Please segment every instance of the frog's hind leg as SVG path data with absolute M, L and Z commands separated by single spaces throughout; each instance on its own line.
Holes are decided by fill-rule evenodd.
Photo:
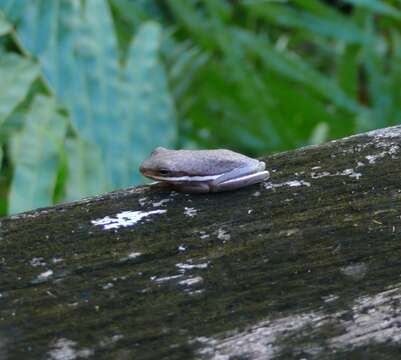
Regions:
M 269 171 L 260 171 L 260 172 L 249 174 L 233 179 L 228 180 L 215 184 L 210 184 L 210 192 L 216 192 L 233 190 L 261 182 L 269 178 L 270 174 Z

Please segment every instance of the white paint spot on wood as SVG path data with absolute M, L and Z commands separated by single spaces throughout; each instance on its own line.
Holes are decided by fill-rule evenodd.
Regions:
M 154 207 L 156 207 L 165 206 L 163 205 L 170 201 L 172 200 L 170 199 L 163 199 L 158 202 L 152 203 L 153 208 Z
M 35 257 L 30 260 L 30 265 L 33 267 L 45 266 L 47 265 L 43 258 L 44 257 Z
M 293 180 L 295 181 L 290 181 L 285 183 L 285 185 L 287 185 L 291 187 L 305 186 L 309 187 L 311 186 L 310 182 L 309 182 L 302 180 Z
M 134 225 L 144 218 L 150 216 L 150 215 L 166 213 L 168 210 L 156 210 L 152 211 L 145 212 L 139 211 L 125 211 L 118 214 L 114 217 L 107 216 L 103 218 L 90 221 L 92 224 L 98 226 L 102 226 L 106 230 L 113 229 L 117 229 L 121 227 L 126 227 Z
M 291 236 L 299 232 L 301 230 L 297 228 L 293 228 L 295 229 L 291 229 L 285 230 L 287 236 Z
M 355 171 L 354 169 L 350 168 L 351 169 L 346 169 L 339 173 L 335 173 L 337 174 L 335 175 L 348 176 L 352 178 L 356 178 L 357 180 L 363 175 L 360 173 Z
M 162 283 L 177 279 L 183 276 L 182 274 L 178 274 L 178 275 L 169 276 L 157 278 L 158 277 L 152 277 L 151 280 L 155 281 L 157 283 Z
M 198 295 L 204 292 L 206 290 L 202 289 L 196 289 L 198 290 L 193 290 L 186 292 L 190 295 Z
M 56 264 L 61 262 L 65 260 L 63 258 L 53 257 L 51 261 L 52 261 L 53 264 Z
M 193 286 L 198 285 L 202 283 L 203 283 L 203 278 L 200 276 L 195 276 L 197 277 L 193 277 L 186 279 L 180 281 L 179 284 L 185 286 Z
M 140 206 L 144 206 L 146 204 L 147 198 L 148 197 L 145 197 L 138 199 L 138 202 Z
M 364 263 L 356 263 L 358 264 L 354 264 L 340 268 L 340 271 L 345 275 L 357 281 L 363 279 L 365 276 L 368 269 L 367 265 Z
M 80 350 L 76 349 L 77 343 L 74 341 L 64 338 L 60 338 L 53 344 L 52 349 L 48 353 L 49 359 L 54 360 L 72 360 L 81 358 L 87 358 L 93 355 L 94 351 L 90 349 L 84 348 Z
M 177 267 L 183 272 L 187 271 L 185 270 L 200 269 L 205 269 L 209 266 L 209 262 L 203 263 L 194 264 L 190 258 L 187 262 L 188 263 L 177 263 L 176 266 Z
M 291 180 L 293 181 L 288 181 L 283 183 L 275 184 L 274 184 L 271 182 L 265 182 L 264 185 L 265 189 L 271 189 L 283 187 L 283 186 L 296 187 L 304 186 L 309 187 L 311 186 L 311 183 L 303 180 Z
M 136 259 L 137 258 L 142 255 L 140 252 L 132 252 L 125 257 L 120 258 L 120 262 L 124 262 Z
M 393 155 L 395 155 L 399 152 L 400 148 L 399 146 L 395 144 L 391 144 L 390 149 L 389 148 L 388 152 L 392 158 L 397 158 Z
M 330 303 L 336 301 L 339 297 L 338 295 L 330 294 L 330 295 L 323 297 L 323 301 L 326 303 Z
M 328 176 L 348 176 L 352 178 L 356 178 L 357 180 L 363 175 L 360 173 L 355 171 L 354 169 L 350 168 L 351 169 L 347 169 L 340 171 L 335 172 L 337 173 L 331 174 L 332 173 L 326 171 L 320 172 L 311 172 L 310 176 L 311 176 L 312 179 L 316 179 Z M 362 162 L 362 166 L 364 165 Z
M 48 270 L 44 272 L 43 272 L 37 276 L 37 281 L 42 282 L 40 281 L 45 281 L 50 277 L 53 275 L 53 271 L 52 270 Z
M 265 189 L 269 190 L 274 188 L 279 186 L 277 185 L 279 184 L 274 184 L 271 182 L 264 182 L 263 185 L 265 188 Z
M 381 153 L 374 155 L 368 155 L 364 157 L 368 160 L 369 164 L 375 164 L 377 159 L 383 158 L 386 154 L 386 152 L 381 152 Z
M 111 289 L 110 288 L 114 287 L 114 284 L 109 282 L 109 283 L 106 284 L 101 287 L 105 290 Z
M 322 178 L 323 177 L 332 175 L 329 173 L 331 172 L 324 171 L 322 172 L 311 172 L 311 177 L 314 179 Z
M 225 230 L 220 228 L 219 230 L 218 228 L 217 234 L 217 238 L 224 241 L 225 243 L 225 241 L 229 241 L 231 239 L 231 235 Z
M 184 214 L 189 217 L 193 217 L 197 214 L 197 210 L 195 208 L 185 207 L 184 210 Z
M 204 231 L 200 231 L 199 234 L 200 234 L 200 238 L 203 239 L 208 238 L 211 236 Z
M 113 345 L 120 340 L 124 338 L 124 335 L 120 334 L 117 334 L 110 337 L 106 337 L 99 342 L 99 346 L 100 348 L 109 347 Z
M 187 248 L 183 245 L 179 245 L 178 247 L 178 251 L 183 252 L 187 250 Z

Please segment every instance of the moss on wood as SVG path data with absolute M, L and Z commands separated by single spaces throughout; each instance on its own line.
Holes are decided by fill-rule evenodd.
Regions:
M 394 127 L 313 147 L 269 156 L 265 160 L 272 175 L 268 182 L 232 192 L 203 195 L 187 195 L 156 187 L 145 187 L 123 190 L 78 202 L 35 211 L 1 219 L 0 232 L 0 357 L 14 359 L 70 358 L 123 359 L 217 359 L 220 355 L 230 359 L 289 359 L 396 358 L 400 351 L 401 291 L 400 279 L 401 271 L 401 127 Z

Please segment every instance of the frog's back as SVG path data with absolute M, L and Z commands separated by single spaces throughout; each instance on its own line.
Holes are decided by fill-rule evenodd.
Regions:
M 175 158 L 174 162 L 180 165 L 178 170 L 193 175 L 202 174 L 215 175 L 227 172 L 244 166 L 248 166 L 251 164 L 259 165 L 259 161 L 227 149 L 214 149 L 212 150 L 170 150 L 175 154 L 169 153 L 171 161 L 174 157 Z

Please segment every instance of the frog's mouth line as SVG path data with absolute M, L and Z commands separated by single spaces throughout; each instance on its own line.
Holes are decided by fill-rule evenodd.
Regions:
M 216 179 L 222 175 L 197 176 L 186 176 L 170 177 L 166 177 L 148 174 L 147 176 L 152 178 L 152 179 L 165 181 L 174 182 L 192 182 L 207 181 Z

